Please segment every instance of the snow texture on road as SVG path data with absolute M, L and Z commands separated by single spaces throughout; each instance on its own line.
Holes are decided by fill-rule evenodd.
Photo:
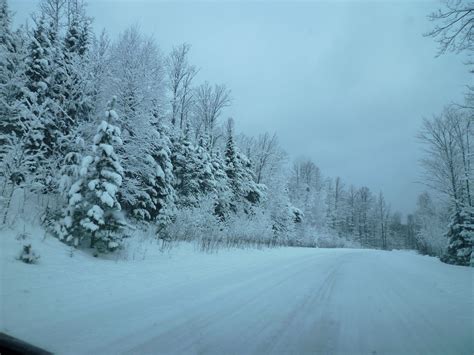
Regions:
M 0 327 L 2 331 L 59 354 L 133 354 L 374 354 L 473 354 L 473 268 L 444 265 L 436 259 L 417 255 L 411 252 L 338 249 L 283 248 L 267 250 L 233 250 L 211 255 L 194 252 L 191 246 L 182 246 L 167 254 L 150 254 L 143 260 L 116 261 L 95 259 L 79 252 L 71 258 L 64 246 L 51 239 L 34 244 L 43 256 L 39 265 L 25 265 L 13 259 L 20 247 L 2 234 L 1 255 Z

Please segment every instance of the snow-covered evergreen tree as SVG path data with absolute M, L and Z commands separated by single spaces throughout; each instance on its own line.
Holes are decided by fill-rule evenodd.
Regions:
M 256 184 L 253 177 L 253 171 L 251 163 L 247 157 L 239 152 L 234 142 L 232 122 L 229 120 L 228 129 L 228 134 L 225 155 L 225 170 L 234 198 L 231 205 L 233 210 L 237 210 L 239 208 L 238 204 L 240 203 L 243 208 L 248 211 L 249 207 L 261 201 L 264 195 L 264 185 Z
M 161 227 L 170 222 L 174 212 L 176 195 L 173 185 L 174 180 L 170 149 L 171 143 L 166 134 L 166 128 L 160 125 L 147 124 L 148 129 L 136 130 L 137 134 L 136 139 L 129 141 L 122 154 L 124 154 L 126 178 L 122 198 L 126 207 L 136 219 L 146 221 L 155 222 Z
M 82 25 L 76 17 L 70 24 L 64 40 L 63 47 L 64 64 L 65 80 L 63 89 L 64 97 L 64 110 L 72 126 L 80 124 L 79 120 L 83 121 L 88 121 L 92 110 L 92 103 L 91 101 L 92 91 L 88 82 L 89 76 L 85 69 L 87 67 L 85 61 L 85 55 L 87 51 L 87 39 L 82 38 L 86 35 L 81 27 L 87 27 L 87 21 L 83 21 Z M 66 125 L 66 129 L 69 127 Z
M 176 189 L 179 199 L 179 205 L 187 207 L 196 207 L 204 196 L 209 197 L 217 203 L 219 194 L 218 185 L 215 175 L 219 173 L 214 170 L 218 167 L 214 166 L 211 156 L 205 144 L 205 138 L 200 139 L 199 145 L 193 145 L 189 138 L 188 131 L 185 131 L 180 138 L 175 141 L 173 152 L 173 165 L 175 177 Z
M 151 216 L 157 226 L 159 231 L 165 226 L 171 222 L 175 212 L 175 208 L 176 194 L 173 185 L 174 179 L 172 162 L 171 161 L 171 143 L 168 137 L 165 133 L 165 129 L 158 124 L 157 134 L 150 154 L 155 164 L 155 171 L 153 183 L 153 199 L 155 207 Z
M 94 141 L 93 149 L 94 159 L 90 167 L 91 172 L 88 178 L 87 186 L 89 190 L 87 199 L 90 206 L 87 212 L 87 217 L 81 221 L 82 225 L 91 230 L 92 234 L 91 245 L 95 247 L 99 250 L 113 250 L 120 246 L 122 237 L 120 233 L 125 224 L 120 205 L 117 196 L 122 183 L 123 175 L 123 169 L 114 148 L 122 144 L 120 129 L 112 123 L 117 122 L 118 116 L 114 110 L 115 98 L 113 98 L 105 115 L 105 120 L 100 123 Z
M 91 237 L 91 247 L 95 247 L 99 252 L 114 250 L 120 246 L 122 238 L 121 231 L 126 224 L 117 197 L 123 180 L 123 169 L 115 151 L 116 147 L 122 144 L 120 129 L 113 124 L 118 118 L 114 109 L 115 97 L 111 102 L 103 120 L 99 125 L 93 143 L 93 157 L 84 157 L 80 171 L 80 178 L 71 188 L 69 194 L 69 207 L 72 211 L 68 214 L 65 225 L 70 234 L 66 240 L 72 240 L 76 246 L 83 236 L 82 232 L 87 231 L 86 235 Z
M 441 258 L 442 261 L 446 263 L 469 266 L 469 265 L 474 266 L 472 252 L 474 237 L 474 208 L 470 207 L 463 207 L 460 212 L 454 212 L 451 217 L 451 221 L 446 235 L 448 239 L 448 246 L 446 252 Z
M 6 147 L 7 141 L 7 136 L 13 133 L 20 137 L 24 130 L 19 119 L 19 110 L 18 99 L 21 95 L 21 91 L 24 85 L 24 72 L 25 70 L 23 57 L 25 49 L 21 32 L 13 32 L 11 26 L 12 19 L 6 0 L 0 0 L 0 152 Z
M 296 223 L 300 223 L 302 218 L 302 213 L 295 207 L 291 203 L 288 194 L 288 190 L 283 180 L 279 179 L 275 179 L 272 187 L 279 187 L 271 190 L 265 203 L 265 207 L 269 212 L 272 223 L 273 239 L 272 243 L 275 245 L 303 245 L 303 241 L 298 239 L 296 233 Z
M 55 151 L 58 138 L 58 132 L 55 123 L 55 113 L 58 109 L 58 104 L 53 100 L 51 85 L 54 75 L 54 63 L 55 49 L 51 41 L 55 37 L 51 33 L 51 28 L 45 21 L 44 16 L 36 20 L 36 26 L 32 34 L 25 63 L 25 86 L 19 99 L 19 119 L 23 130 L 21 135 L 25 137 L 25 148 L 28 158 L 28 165 L 35 176 L 35 187 L 43 192 L 50 191 L 53 181 L 52 177 L 54 165 L 51 159 Z
M 63 212 L 62 218 L 59 223 L 53 224 L 53 228 L 59 239 L 67 243 L 76 247 L 80 246 L 83 240 L 87 238 L 92 238 L 92 231 L 87 224 L 81 223 L 88 218 L 89 201 L 85 198 L 89 195 L 89 189 L 87 185 L 87 180 L 89 176 L 89 168 L 94 159 L 90 156 L 82 157 L 81 153 L 73 152 L 67 154 L 63 162 L 63 166 L 61 170 L 62 176 L 60 182 L 60 187 L 66 199 L 66 206 Z
M 36 22 L 36 26 L 31 37 L 31 40 L 28 51 L 27 64 L 27 68 L 25 72 L 27 79 L 27 88 L 31 94 L 25 98 L 30 101 L 35 100 L 38 104 L 42 104 L 47 100 L 50 88 L 49 85 L 51 80 L 53 63 L 52 60 L 54 51 L 50 36 L 51 30 L 43 17 L 40 17 Z
M 207 195 L 211 196 L 215 200 L 217 200 L 220 192 L 219 185 L 219 181 L 220 177 L 217 175 L 225 173 L 223 170 L 219 171 L 215 171 L 214 168 L 213 161 L 208 149 L 203 145 L 202 141 L 195 147 L 195 151 L 197 158 L 197 179 L 199 187 L 199 190 L 202 195 Z
M 174 138 L 172 157 L 173 171 L 175 178 L 175 188 L 178 198 L 177 204 L 180 206 L 196 207 L 200 192 L 200 188 L 197 173 L 198 175 L 198 159 L 195 148 L 190 141 L 188 136 L 186 133 L 182 133 L 179 138 Z
M 231 202 L 232 196 L 232 191 L 230 187 L 229 180 L 227 176 L 225 168 L 226 168 L 225 162 L 219 151 L 216 150 L 211 153 L 210 162 L 210 166 L 215 184 L 216 197 L 215 204 L 215 214 L 221 218 L 224 218 L 230 211 Z

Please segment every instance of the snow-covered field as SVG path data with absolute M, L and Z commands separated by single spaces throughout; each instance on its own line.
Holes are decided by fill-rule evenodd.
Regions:
M 411 252 L 338 249 L 283 248 L 266 250 L 231 250 L 212 255 L 195 252 L 191 245 L 184 245 L 162 254 L 151 244 L 132 248 L 128 260 L 103 260 L 77 251 L 71 258 L 68 248 L 51 238 L 32 243 L 42 256 L 38 265 L 26 265 L 14 259 L 21 246 L 12 233 L 1 232 L 1 249 L 0 331 L 4 332 L 59 354 L 106 354 L 110 353 L 145 354 L 245 354 L 250 353 L 335 354 L 472 354 L 474 350 L 473 339 L 473 268 L 446 265 L 433 258 L 420 256 Z

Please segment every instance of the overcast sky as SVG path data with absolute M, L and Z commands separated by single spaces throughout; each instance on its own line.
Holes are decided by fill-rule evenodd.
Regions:
M 415 208 L 416 196 L 425 188 L 416 183 L 421 173 L 418 163 L 422 153 L 416 137 L 422 119 L 440 111 L 445 104 L 460 100 L 469 78 L 461 56 L 449 55 L 435 59 L 436 45 L 433 40 L 422 36 L 431 26 L 425 15 L 439 6 L 436 1 L 362 2 L 358 1 L 298 2 L 203 2 L 121 1 L 89 0 L 88 13 L 95 18 L 94 26 L 97 32 L 105 27 L 112 37 L 131 25 L 138 24 L 143 32 L 154 36 L 165 53 L 174 45 L 186 42 L 192 45 L 191 61 L 200 68 L 199 80 L 226 84 L 232 90 L 233 104 L 224 114 L 235 118 L 237 130 L 254 135 L 266 131 L 277 132 L 282 145 L 291 156 L 312 158 L 325 175 L 341 177 L 346 184 L 365 185 L 375 192 L 382 190 L 393 209 L 408 213 Z M 23 23 L 38 1 L 31 0 L 10 0 L 10 7 L 16 14 L 16 23 Z

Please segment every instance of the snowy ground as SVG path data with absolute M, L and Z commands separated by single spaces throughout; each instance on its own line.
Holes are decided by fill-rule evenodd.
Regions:
M 134 248 L 127 261 L 101 260 L 82 253 L 69 257 L 69 249 L 51 238 L 33 244 L 42 256 L 39 265 L 22 264 L 14 259 L 20 247 L 14 236 L 6 232 L 0 232 L 1 250 L 0 330 L 59 354 L 155 353 L 226 354 L 307 353 L 394 354 L 472 354 L 474 350 L 473 339 L 473 268 L 444 265 L 434 258 L 419 256 L 410 252 L 388 252 L 367 250 L 282 248 L 270 250 L 243 250 L 223 251 L 216 255 L 196 253 L 190 245 L 181 246 L 168 254 L 153 252 L 154 248 Z

